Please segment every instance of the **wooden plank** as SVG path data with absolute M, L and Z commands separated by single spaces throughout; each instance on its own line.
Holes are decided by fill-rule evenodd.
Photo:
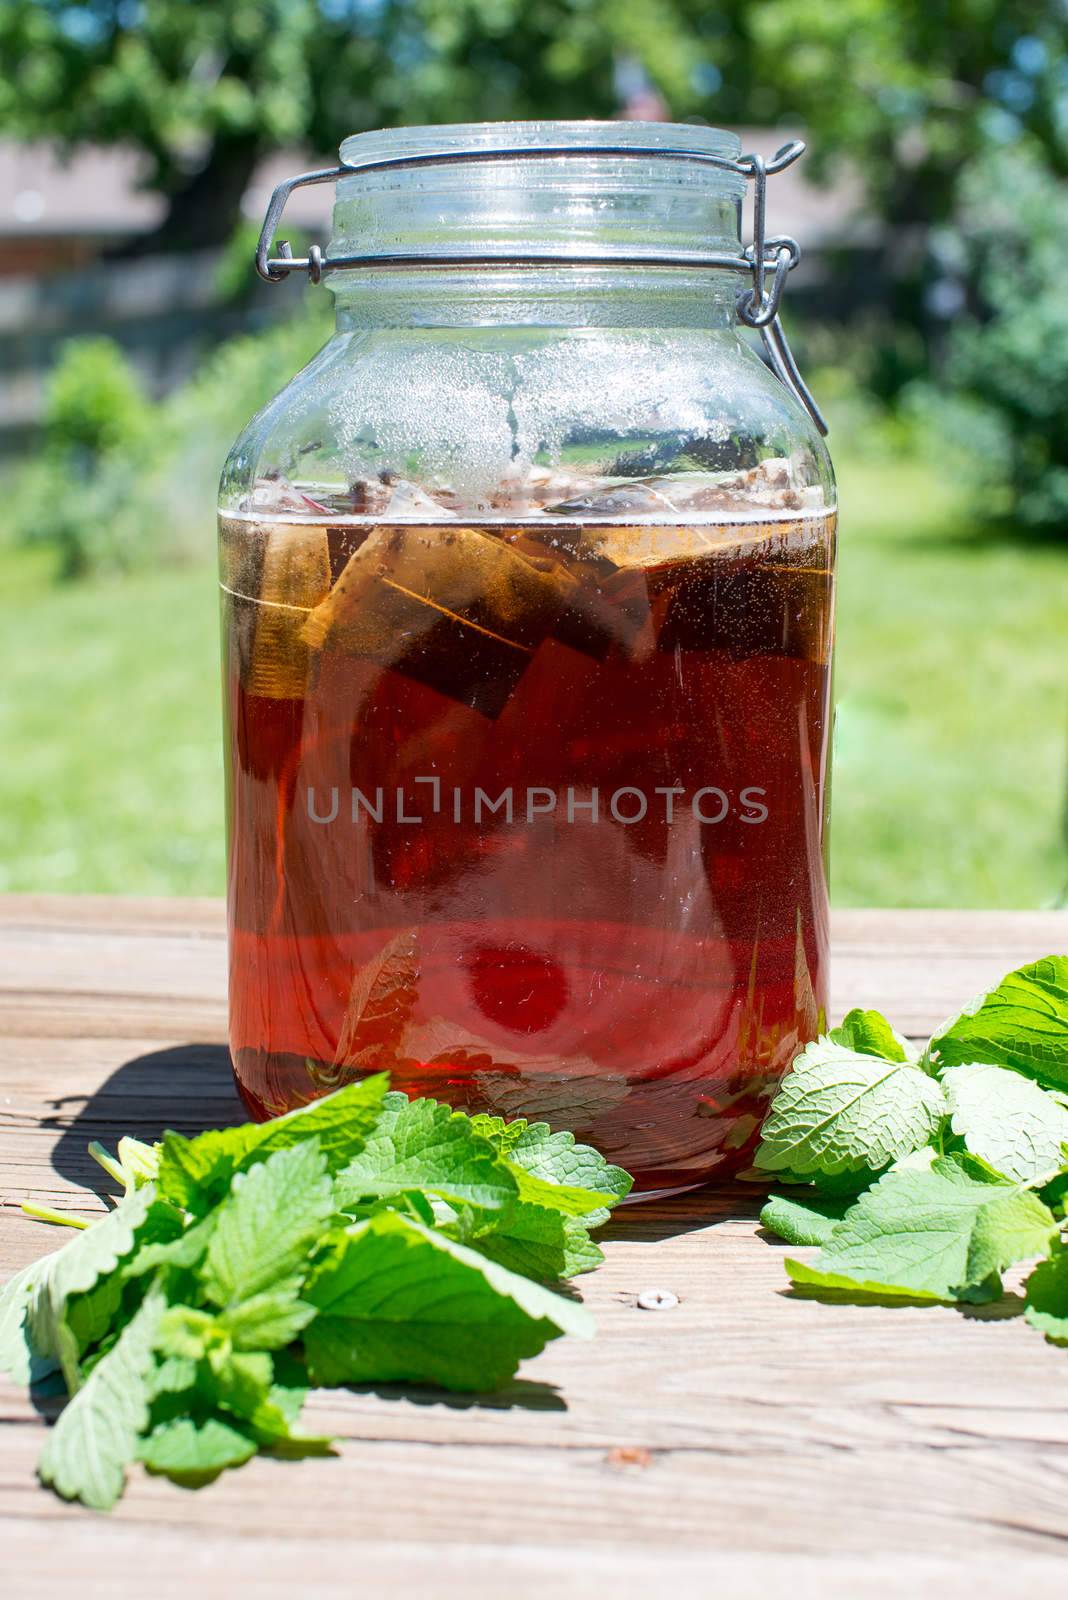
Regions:
M 32 1482 L 44 1423 L 22 1391 L 0 1382 L 0 1537 L 21 1598 L 75 1583 L 88 1593 L 190 1592 L 215 1600 L 240 1582 L 272 1596 L 314 1579 L 316 1593 L 494 1596 L 660 1593 L 708 1595 L 727 1583 L 751 1592 L 856 1596 L 956 1592 L 963 1570 L 976 1596 L 1015 1588 L 1038 1596 L 1064 1584 L 1057 1556 L 1068 1538 L 1068 1368 L 1065 1357 L 1003 1311 L 825 1306 L 784 1293 L 781 1247 L 758 1235 L 759 1196 L 739 1188 L 652 1202 L 617 1215 L 606 1232 L 607 1264 L 581 1285 L 599 1326 L 595 1342 L 558 1341 L 503 1395 L 470 1399 L 388 1389 L 315 1395 L 307 1421 L 340 1437 L 340 1458 L 289 1465 L 259 1461 L 193 1496 L 137 1472 L 119 1510 L 106 1520 L 54 1500 Z M 18 899 L 0 905 L 0 1271 L 5 1273 L 59 1242 L 17 1209 L 22 1197 L 88 1211 L 100 1206 L 81 1189 L 95 1174 L 86 1141 L 240 1119 L 224 1047 L 224 923 L 217 903 Z M 834 1011 L 876 1003 L 918 1035 L 1014 964 L 1068 945 L 1066 914 L 843 912 L 834 917 Z M 680 1304 L 659 1314 L 636 1307 L 645 1287 L 671 1288 Z

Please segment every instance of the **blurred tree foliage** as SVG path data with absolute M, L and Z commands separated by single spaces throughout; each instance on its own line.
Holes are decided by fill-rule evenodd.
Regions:
M 66 579 L 200 558 L 204 549 L 204 507 L 213 504 L 221 460 L 228 444 L 287 378 L 310 359 L 330 331 L 333 318 L 329 297 L 309 292 L 304 313 L 255 333 L 233 337 L 212 352 L 194 378 L 157 402 L 148 397 L 118 345 L 105 337 L 69 340 L 51 378 L 40 447 L 6 483 L 6 532 L 20 542 L 49 545 L 58 555 L 58 574 Z
M 328 153 L 351 131 L 400 123 L 617 114 L 625 82 L 647 82 L 670 117 L 726 124 L 803 124 L 811 135 L 815 174 L 848 158 L 887 228 L 878 269 L 882 322 L 865 336 L 868 384 L 886 400 L 933 371 L 973 409 L 985 407 L 1018 509 L 1034 524 L 1068 518 L 1068 436 L 1050 420 L 1063 383 L 1048 377 L 1056 349 L 1068 350 L 1068 320 L 1059 286 L 1068 175 L 1068 68 L 1064 48 L 1067 0 L 545 0 L 5 0 L 0 5 L 0 128 L 73 146 L 83 141 L 131 144 L 147 158 L 146 182 L 171 202 L 160 231 L 131 248 L 149 251 L 217 244 L 233 237 L 250 174 L 264 153 L 289 143 Z M 986 221 L 984 184 L 1001 184 Z
M 1063 285 L 1064 264 L 1068 258 L 1068 201 L 1064 187 L 1032 149 L 1016 147 L 991 153 L 969 167 L 962 184 L 961 201 L 954 228 L 934 237 L 947 284 L 958 283 L 963 305 L 948 334 L 941 381 L 953 400 L 954 413 L 947 417 L 944 393 L 927 398 L 927 409 L 940 438 L 955 433 L 972 442 L 972 469 L 1002 497 L 990 509 L 1007 511 L 1025 529 L 1068 530 L 1068 298 Z
M 228 238 L 250 173 L 263 152 L 291 142 L 328 152 L 353 130 L 404 123 L 526 117 L 611 116 L 618 110 L 620 63 L 637 62 L 673 117 L 736 123 L 804 122 L 824 163 L 843 153 L 861 164 L 880 209 L 893 220 L 938 221 L 952 214 L 960 168 L 990 140 L 1022 127 L 1037 139 L 1058 171 L 1067 164 L 1062 0 L 758 0 L 324 0 L 6 0 L 0 11 L 0 126 L 65 142 L 127 142 L 141 149 L 149 160 L 148 183 L 172 198 L 164 242 L 190 245 Z

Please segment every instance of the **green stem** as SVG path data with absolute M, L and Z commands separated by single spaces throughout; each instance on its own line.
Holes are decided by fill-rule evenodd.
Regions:
M 125 1191 L 128 1187 L 127 1178 L 121 1166 L 99 1141 L 91 1141 L 88 1146 L 88 1152 L 106 1172 L 122 1186 Z
M 50 1208 L 39 1206 L 31 1202 L 23 1202 L 21 1208 L 24 1213 L 33 1218 L 52 1224 L 82 1229 L 90 1228 L 98 1218 L 84 1218 L 72 1213 L 62 1213 Z

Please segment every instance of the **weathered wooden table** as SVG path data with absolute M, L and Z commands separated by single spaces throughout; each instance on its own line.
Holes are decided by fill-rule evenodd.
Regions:
M 1 1379 L 0 1560 L 6 1594 L 196 1595 L 204 1600 L 235 1594 L 502 1597 L 714 1595 L 1061 1594 L 1068 1527 L 1068 1357 L 1001 1310 L 832 1307 L 786 1294 L 780 1247 L 757 1233 L 758 1197 L 739 1188 L 628 1209 L 608 1229 L 606 1265 L 581 1285 L 600 1327 L 593 1344 L 559 1340 L 504 1395 L 474 1400 L 423 1393 L 329 1393 L 309 1402 L 308 1423 L 341 1436 L 341 1457 L 292 1465 L 259 1460 L 193 1495 L 135 1471 L 125 1500 L 109 1518 L 64 1505 L 34 1483 L 44 1424 L 24 1394 Z M 22 1216 L 21 1199 L 85 1209 L 82 1187 L 99 1176 L 86 1142 L 242 1120 L 225 1053 L 223 912 L 216 902 L 18 899 L 0 900 L 0 1274 L 56 1246 L 55 1232 Z M 1068 946 L 1068 914 L 841 912 L 835 917 L 834 1016 L 856 1003 L 881 1006 L 909 1034 L 920 1035 L 1014 964 Z M 649 1286 L 674 1290 L 680 1304 L 660 1313 L 638 1310 L 635 1297 Z

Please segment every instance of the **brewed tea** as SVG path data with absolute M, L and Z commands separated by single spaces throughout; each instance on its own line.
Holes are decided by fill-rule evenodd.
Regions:
M 834 515 L 818 509 L 733 518 L 695 509 L 685 525 L 648 514 L 649 497 L 484 521 L 459 520 L 440 508 L 398 514 L 397 497 L 342 515 L 313 489 L 282 507 L 221 517 L 230 791 L 231 1043 L 242 1094 L 255 1116 L 272 1115 L 376 1070 L 389 1070 L 394 1087 L 505 1116 L 525 1115 L 571 1129 L 633 1172 L 640 1190 L 680 1186 L 747 1164 L 768 1092 L 824 1016 L 827 904 L 824 851 Z

